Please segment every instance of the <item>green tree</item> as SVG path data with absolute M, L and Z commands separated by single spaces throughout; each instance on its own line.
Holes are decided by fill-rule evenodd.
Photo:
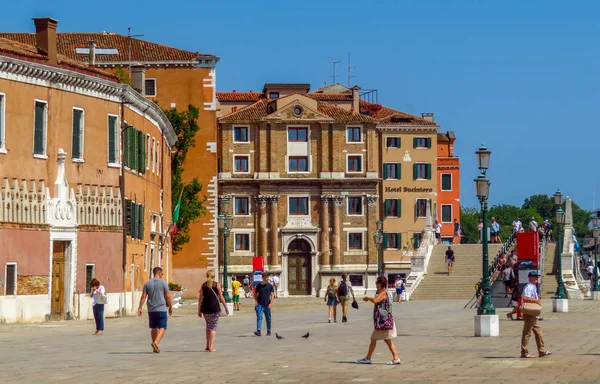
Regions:
M 460 220 L 462 229 L 464 233 L 464 242 L 471 244 L 477 243 L 479 240 L 479 232 L 477 229 L 477 225 L 481 216 L 480 207 L 467 207 L 461 206 L 461 213 Z
M 169 119 L 174 129 L 177 136 L 177 142 L 173 150 L 171 164 L 172 182 L 171 186 L 172 194 L 172 205 L 174 208 L 181 194 L 181 201 L 180 215 L 177 225 L 177 232 L 173 238 L 173 252 L 176 253 L 182 249 L 182 246 L 190 241 L 189 226 L 206 213 L 205 203 L 207 198 L 201 195 L 202 186 L 196 178 L 187 183 L 183 181 L 182 175 L 184 170 L 183 166 L 189 149 L 196 145 L 195 136 L 200 129 L 197 123 L 199 113 L 199 109 L 193 105 L 189 105 L 187 110 L 181 112 L 174 108 L 163 111 Z
M 527 209 L 531 208 L 535 210 L 543 219 L 549 219 L 555 216 L 555 210 L 554 201 L 553 197 L 547 195 L 541 194 L 537 194 L 525 199 L 525 201 L 522 207 L 523 209 Z

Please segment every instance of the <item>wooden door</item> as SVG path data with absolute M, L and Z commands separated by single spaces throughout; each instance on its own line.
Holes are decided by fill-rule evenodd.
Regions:
M 288 258 L 288 291 L 290 295 L 311 295 L 311 284 L 310 255 L 297 254 L 297 255 L 290 254 Z
M 52 281 L 51 304 L 51 316 L 53 320 L 60 320 L 64 319 L 64 283 L 65 279 L 64 275 L 65 271 L 65 242 L 59 242 L 55 241 L 53 244 L 52 273 Z

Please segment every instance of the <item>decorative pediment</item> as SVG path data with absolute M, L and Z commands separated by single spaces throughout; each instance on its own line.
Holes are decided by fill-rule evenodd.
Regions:
M 67 155 L 63 148 L 59 149 L 57 158 L 58 162 L 57 177 L 54 186 L 54 198 L 50 198 L 48 189 L 47 191 L 48 211 L 48 223 L 53 227 L 63 227 L 72 228 L 77 226 L 77 205 L 72 188 L 70 191 L 65 172 L 65 162 Z
M 331 117 L 321 113 L 316 109 L 304 102 L 300 98 L 292 101 L 284 106 L 269 114 L 265 119 L 266 120 L 298 121 L 305 121 L 309 120 L 316 121 L 334 121 Z

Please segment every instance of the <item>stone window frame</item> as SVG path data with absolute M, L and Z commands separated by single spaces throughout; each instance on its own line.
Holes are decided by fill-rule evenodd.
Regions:
M 296 174 L 299 173 L 310 173 L 310 168 L 311 170 L 310 163 L 309 158 L 311 158 L 307 155 L 296 155 L 292 156 L 287 156 L 287 162 L 288 160 L 287 168 L 288 168 L 287 172 Z M 292 160 L 296 160 L 297 161 L 304 158 L 306 159 L 306 169 L 304 170 L 292 170 L 291 168 L 291 164 Z
M 452 173 L 441 173 L 440 176 L 440 191 L 449 192 L 453 191 L 453 180 Z M 445 176 L 446 175 L 450 177 L 450 189 L 444 189 L 443 186 L 443 176 Z
M 18 275 L 18 267 L 17 262 L 8 262 L 5 264 L 4 283 L 4 295 L 7 296 L 17 296 L 18 283 L 17 279 Z M 7 292 L 8 286 L 7 288 L 8 267 L 10 266 L 14 266 L 14 292 L 12 295 L 8 295 Z
M 392 135 L 384 137 L 386 140 L 385 145 L 386 149 L 397 149 L 401 148 L 401 136 L 397 135 L 392 136 Z M 389 146 L 388 143 L 388 139 L 394 139 L 398 141 L 398 146 Z
M 86 276 L 85 274 L 86 281 L 85 285 L 86 293 L 91 293 L 91 288 L 89 283 L 94 277 L 95 279 L 96 267 L 95 263 L 87 263 L 85 264 L 86 270 Z M 89 266 L 93 267 L 92 270 L 92 275 L 90 281 L 88 281 L 87 279 L 87 275 L 88 267 L 91 267 Z
M 346 156 L 346 173 L 356 174 L 360 174 L 364 173 L 364 154 L 360 153 L 347 153 Z M 361 158 L 360 165 L 360 169 L 359 171 L 349 170 L 349 157 L 359 157 Z
M 451 204 L 441 204 L 440 207 L 440 221 L 443 225 L 444 223 L 448 224 L 451 224 L 453 221 L 453 205 Z M 450 220 L 448 221 L 444 221 L 444 212 L 443 208 L 449 206 L 450 208 Z
M 310 126 L 306 125 L 288 125 L 286 128 L 286 142 L 289 143 L 309 143 L 310 141 Z M 306 140 L 290 140 L 290 131 L 293 131 L 291 130 L 298 132 L 296 131 L 304 130 L 306 133 Z M 297 133 L 296 134 L 298 137 Z
M 80 122 L 79 143 L 80 147 L 79 149 L 80 153 L 78 158 L 73 158 L 74 151 L 73 148 L 73 141 L 71 136 L 71 156 L 72 162 L 79 163 L 85 163 L 84 157 L 85 131 L 85 109 L 82 107 L 77 107 L 73 106 L 72 109 L 72 128 L 75 121 L 74 118 L 75 117 L 74 112 L 76 110 L 81 111 Z
M 107 114 L 107 159 L 108 161 L 107 166 L 110 168 L 121 168 L 121 159 L 120 154 L 121 150 L 120 146 L 121 140 L 121 130 L 119 122 L 121 120 L 117 114 Z M 114 138 L 115 136 L 114 145 L 114 150 L 115 162 L 110 162 L 110 132 L 110 123 L 111 117 L 115 119 L 115 127 Z
M 250 126 L 246 125 L 234 125 L 232 128 L 232 142 L 235 144 L 249 144 L 250 142 L 250 138 L 251 134 L 250 130 Z M 236 140 L 236 134 L 235 136 L 236 128 L 245 128 L 246 130 L 246 141 L 242 141 Z
M 34 108 L 33 131 L 33 141 L 32 145 L 33 149 L 32 153 L 34 158 L 46 160 L 48 159 L 47 151 L 48 137 L 48 125 L 49 103 L 47 100 L 39 99 L 34 99 Z M 36 154 L 35 151 L 35 108 L 37 103 L 41 103 L 45 104 L 44 110 L 43 133 L 43 144 L 44 150 L 42 154 Z
M 346 215 L 349 217 L 361 217 L 365 215 L 364 202 L 364 196 L 362 195 L 347 195 L 345 201 L 346 199 Z M 351 208 L 350 202 L 350 198 L 360 198 L 361 202 L 360 206 L 361 212 L 359 213 L 350 213 L 350 206 Z
M 6 94 L 0 91 L 0 154 L 7 154 L 6 145 Z
M 293 217 L 295 218 L 306 217 L 310 218 L 311 216 L 311 199 L 310 194 L 293 194 L 287 196 L 287 216 Z M 306 215 L 302 214 L 290 214 L 290 198 L 303 198 L 307 199 L 307 213 Z
M 364 139 L 365 134 L 363 125 L 357 125 L 351 124 L 353 125 L 346 125 L 345 135 L 346 137 L 346 144 L 351 144 L 349 145 L 356 144 L 364 144 L 365 142 L 365 137 Z M 360 130 L 360 140 L 357 141 L 353 140 L 349 140 L 348 135 L 348 130 L 354 128 L 359 128 Z
M 250 154 L 234 154 L 233 157 L 233 164 L 232 170 L 234 174 L 250 174 L 251 172 L 251 161 Z M 235 165 L 236 157 L 246 157 L 247 159 L 247 171 L 238 171 L 235 169 Z
M 233 217 L 249 217 L 252 215 L 251 198 L 249 195 L 236 195 L 234 196 L 233 197 Z M 243 198 L 247 199 L 247 203 L 248 213 L 246 214 L 237 214 L 236 209 L 236 199 L 241 199 L 239 198 Z
M 417 198 L 415 202 L 415 218 L 419 219 L 420 218 L 426 218 L 426 212 L 427 204 L 429 204 L 429 199 L 425 198 Z M 425 201 L 425 207 L 424 211 L 425 213 L 423 215 L 419 216 L 419 206 L 418 208 L 419 202 L 421 200 Z
M 357 229 L 351 228 L 353 229 L 349 229 L 346 233 L 346 250 L 347 252 L 351 252 L 364 251 L 365 249 L 365 231 L 363 230 Z M 353 235 L 360 234 L 361 238 L 361 247 L 359 248 L 350 248 L 350 237 L 351 233 Z
M 145 78 L 144 86 L 145 96 L 148 97 L 156 97 L 157 95 L 157 83 L 156 78 Z M 153 82 L 153 86 L 154 92 L 153 94 L 149 94 L 148 91 L 149 88 L 146 85 L 147 81 L 148 82 L 151 81 Z
M 254 229 L 239 228 L 235 228 L 231 230 L 231 234 L 233 239 L 233 248 L 230 256 L 251 256 L 254 254 L 253 247 L 253 235 L 255 231 Z M 236 250 L 236 235 L 239 234 L 248 235 L 248 250 Z

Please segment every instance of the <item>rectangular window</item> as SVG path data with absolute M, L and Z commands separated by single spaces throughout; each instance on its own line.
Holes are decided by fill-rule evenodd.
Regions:
M 363 213 L 363 203 L 362 198 L 361 196 L 355 197 L 357 196 L 351 196 L 347 198 L 347 214 L 350 215 L 362 215 Z
M 153 136 L 152 141 L 152 146 L 151 153 L 152 161 L 151 159 L 152 167 L 152 172 L 155 173 L 156 171 L 155 163 L 156 159 L 156 140 Z
M 249 143 L 248 127 L 234 127 L 234 142 L 237 143 Z
M 306 128 L 297 128 L 291 127 L 293 128 L 288 128 L 288 141 L 291 142 L 307 142 L 307 135 L 308 129 Z
M 144 259 L 144 271 L 147 271 L 148 267 L 149 257 L 149 247 L 148 243 L 145 244 Z M 154 216 L 153 219 L 154 221 Z
M 119 148 L 118 144 L 120 140 L 120 135 L 119 128 L 117 122 L 118 117 L 113 115 L 109 115 L 108 118 L 108 162 L 113 164 L 118 163 L 117 159 L 119 158 Z
M 442 206 L 441 204 L 441 215 L 442 223 L 451 223 L 452 221 L 452 205 L 447 204 L 443 204 Z
M 413 176 L 414 180 L 431 180 L 431 164 L 427 163 L 415 163 L 413 166 Z
M 47 115 L 48 107 L 47 102 L 41 101 L 35 101 L 34 131 L 34 155 L 45 157 L 46 156 L 47 136 Z
M 145 136 L 144 132 L 138 130 L 137 133 L 137 137 L 138 145 L 137 149 L 138 151 L 137 155 L 138 157 L 138 162 L 137 160 L 138 167 L 137 169 L 140 173 L 144 174 L 146 169 L 146 153 Z
M 17 267 L 16 263 L 6 263 L 5 295 L 9 296 L 10 295 L 16 295 L 17 273 Z
M 401 178 L 401 164 L 399 163 L 384 163 L 383 173 L 384 172 L 383 178 L 386 179 L 393 179 L 400 180 Z
M 146 145 L 145 147 L 146 151 L 145 155 L 146 159 L 146 170 L 150 171 L 150 164 L 151 158 L 150 153 L 151 155 L 151 151 L 150 144 L 151 146 L 150 134 L 147 134 L 146 137 Z
M 161 161 L 160 155 L 161 149 L 161 145 L 158 141 L 157 143 L 156 156 L 156 172 L 158 176 L 160 173 L 160 159 Z
M 133 201 L 130 201 L 131 208 L 131 238 L 133 239 L 137 239 L 139 234 L 138 219 L 139 212 L 137 208 L 137 204 Z
M 348 249 L 351 250 L 362 250 L 363 248 L 363 234 L 364 233 L 361 232 L 357 233 L 349 233 L 348 236 Z
M 401 199 L 387 199 L 385 200 L 384 209 L 385 217 L 401 217 Z
M 72 129 L 72 160 L 83 160 L 84 128 L 84 113 L 83 109 L 73 108 Z
M 353 274 L 349 275 L 349 280 L 352 287 L 359 287 L 363 286 L 363 275 L 356 274 Z
M 306 197 L 290 197 L 289 200 L 289 215 L 308 215 L 308 198 Z
M 238 251 L 250 251 L 250 234 L 246 233 L 242 234 L 235 234 L 235 250 Z
M 419 218 L 425 218 L 427 214 L 427 208 L 428 200 L 426 199 L 417 199 L 416 204 L 416 217 Z
M 269 92 L 269 98 L 272 99 L 276 99 L 280 97 L 280 93 L 278 92 Z
M 414 138 L 413 139 L 413 147 L 416 148 L 431 148 L 431 138 L 421 137 L 416 137 Z
M 307 172 L 308 170 L 308 157 L 306 156 L 290 156 L 289 159 L 289 171 L 292 172 Z
M 450 174 L 442 174 L 441 177 L 441 190 L 444 191 L 451 191 L 452 189 L 452 175 Z
M 401 234 L 399 233 L 384 233 L 384 248 L 387 249 L 400 249 L 401 247 Z
M 247 155 L 234 155 L 234 172 L 239 173 L 248 173 L 249 171 L 249 156 Z
M 347 156 L 347 172 L 353 172 L 358 173 L 362 172 L 362 156 L 360 155 L 351 155 Z
M 131 225 L 132 219 L 132 215 L 131 202 L 130 200 L 126 198 L 125 201 L 126 213 L 125 211 L 126 217 L 126 232 L 127 236 L 132 236 L 132 223 Z
M 347 142 L 350 143 L 361 143 L 363 142 L 362 135 L 362 128 L 360 127 L 347 127 Z
M 5 124 L 5 103 L 6 105 L 5 98 L 5 94 L 1 93 L 0 94 L 0 153 L 4 152 L 6 147 L 5 142 L 5 129 L 6 131 Z
M 95 276 L 95 265 L 93 264 L 86 264 L 86 279 L 85 288 L 87 293 L 91 293 L 91 287 L 90 285 L 91 281 Z
M 248 216 L 249 214 L 249 198 L 247 197 L 235 197 L 234 199 L 235 211 L 235 215 L 238 216 Z
M 389 148 L 400 148 L 401 144 L 400 137 L 387 137 L 386 140 L 386 147 Z
M 156 90 L 156 79 L 145 79 L 145 96 L 151 97 L 155 97 L 157 95 Z

